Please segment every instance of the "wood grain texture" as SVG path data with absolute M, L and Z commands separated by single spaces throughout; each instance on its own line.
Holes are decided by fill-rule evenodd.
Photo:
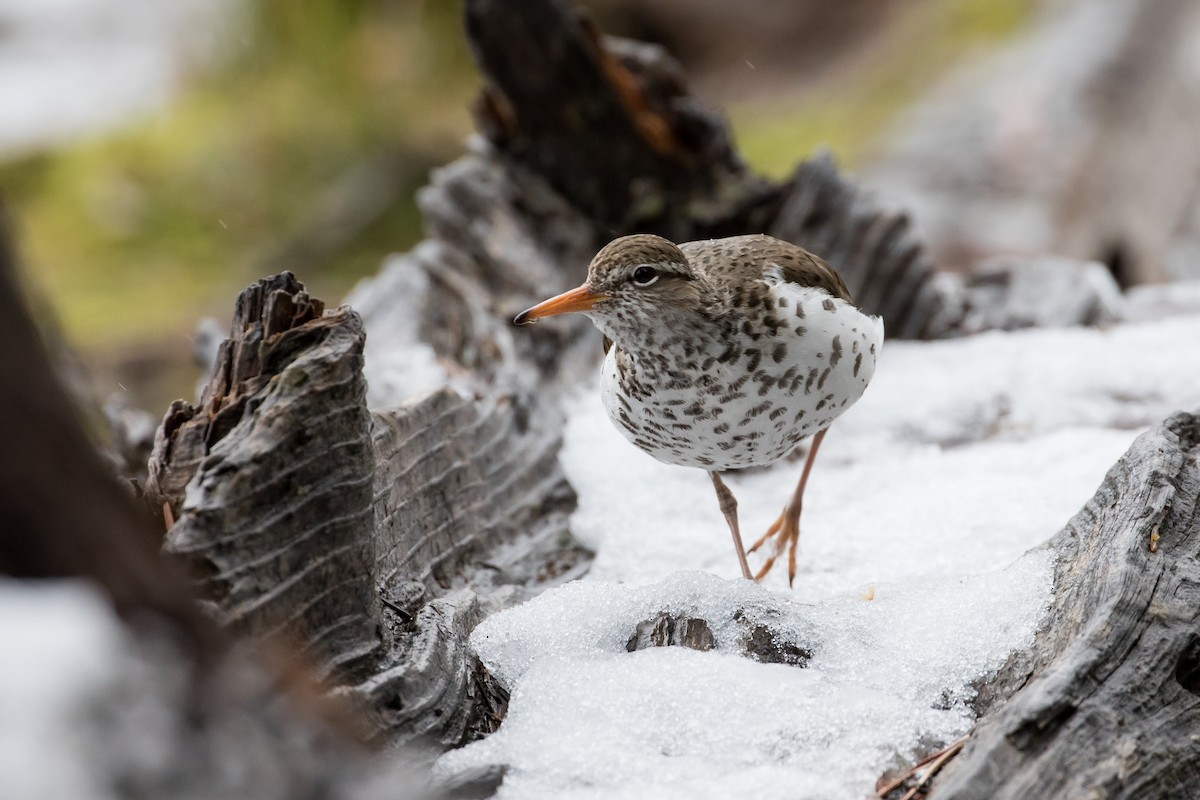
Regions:
M 1192 798 L 1200 785 L 1200 569 L 1200 415 L 1179 412 L 1140 438 L 1110 471 L 1094 497 L 1047 546 L 1058 555 L 1053 606 L 1031 652 L 1017 655 L 992 684 L 1015 693 L 1005 702 L 998 698 L 961 754 L 936 782 L 931 797 L 941 800 L 1044 798 Z
M 511 174 L 519 188 L 533 179 L 559 195 L 591 232 L 590 243 L 577 239 L 570 258 L 559 263 L 578 278 L 594 250 L 617 236 L 637 232 L 655 233 L 677 242 L 765 232 L 800 245 L 828 261 L 846 278 L 857 304 L 869 313 L 884 316 L 892 338 L 929 338 L 955 334 L 965 311 L 963 287 L 938 274 L 904 213 L 893 212 L 840 176 L 830 157 L 821 154 L 802 163 L 789 180 L 778 184 L 755 175 L 737 153 L 725 122 L 692 97 L 681 69 L 660 47 L 597 36 L 589 23 L 562 0 L 537 0 L 519 5 L 490 0 L 471 0 L 466 4 L 469 39 L 487 82 L 478 117 L 491 148 L 487 159 L 517 165 L 523 173 Z M 463 231 L 463 224 L 443 224 L 466 211 L 491 208 L 477 203 L 462 208 L 438 204 L 439 234 Z M 473 254 L 480 252 L 473 235 L 442 237 Z M 551 278 L 535 296 L 553 294 L 567 286 Z
M 785 200 L 768 233 L 779 238 L 800 243 L 837 267 L 857 305 L 867 312 L 884 317 L 888 338 L 938 338 L 956 333 L 966 309 L 961 284 L 943 279 L 930 261 L 905 214 L 885 209 L 876 200 L 839 175 L 831 157 L 823 153 L 799 164 L 789 184 Z
M 239 297 L 230 338 L 223 344 L 200 406 L 174 433 L 174 440 L 188 443 L 180 451 L 169 448 L 171 437 L 164 425 L 163 447 L 156 451 L 154 474 L 172 476 L 171 485 L 182 483 L 182 471 L 196 465 L 175 505 L 178 517 L 166 538 L 166 550 L 189 560 L 205 594 L 217 603 L 224 623 L 238 633 L 265 639 L 285 638 L 322 670 L 346 670 L 370 656 L 379 645 L 374 629 L 378 603 L 370 581 L 362 580 L 374 561 L 372 494 L 374 463 L 362 370 L 363 330 L 358 315 L 346 307 L 321 317 L 322 304 L 312 301 L 289 273 L 253 285 Z M 178 463 L 171 455 L 185 453 Z
M 179 511 L 165 548 L 187 561 L 221 622 L 241 636 L 281 644 L 313 666 L 364 712 L 374 739 L 384 744 L 431 736 L 445 747 L 492 730 L 502 699 L 466 646 L 466 637 L 482 615 L 582 572 L 591 556 L 574 542 L 566 525 L 576 499 L 557 462 L 560 418 L 513 391 L 469 397 L 447 387 L 384 411 L 368 412 L 363 367 L 364 331 L 358 314 L 346 306 L 324 314 L 292 275 L 263 279 L 240 295 L 230 338 L 224 342 L 199 407 L 175 403 L 160 431 L 152 471 L 178 497 L 159 496 Z
M 528 597 L 543 589 L 583 574 L 592 556 L 571 537 L 567 522 L 577 500 L 557 461 L 560 438 L 556 418 L 533 418 L 511 397 L 466 398 L 447 387 L 372 417 L 376 461 L 373 503 L 376 551 L 372 577 L 383 601 L 381 632 L 385 647 L 373 673 L 362 682 L 343 689 L 373 719 L 379 741 L 398 742 L 429 738 L 449 747 L 492 732 L 503 716 L 508 696 L 485 674 L 466 642 L 471 629 L 487 614 Z
M 559 435 L 556 426 L 515 413 L 510 400 L 471 401 L 446 388 L 390 413 L 375 415 L 374 444 L 378 463 L 375 486 L 377 564 L 382 584 L 398 580 L 419 581 L 432 591 L 449 586 L 458 578 L 456 569 L 468 555 L 481 553 L 504 541 L 509 545 L 506 556 L 489 559 L 487 568 L 501 583 L 527 582 L 537 578 L 526 561 L 532 550 L 549 545 L 549 550 L 571 544 L 566 522 L 575 505 L 575 495 L 557 462 Z M 555 567 L 539 560 L 537 568 L 555 571 Z

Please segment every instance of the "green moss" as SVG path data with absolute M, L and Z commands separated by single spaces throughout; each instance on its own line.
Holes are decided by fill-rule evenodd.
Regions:
M 413 197 L 429 166 L 453 158 L 470 127 L 466 108 L 476 80 L 460 30 L 458 3 L 398 4 L 367 0 L 315 3 L 257 0 L 237 28 L 249 34 L 231 45 L 218 66 L 194 80 L 170 107 L 115 134 L 55 152 L 0 165 L 0 180 L 19 224 L 25 260 L 36 283 L 51 300 L 69 337 L 89 352 L 165 336 L 188 334 L 201 314 L 228 315 L 232 293 L 268 268 L 292 267 L 305 282 L 334 302 L 356 278 L 374 270 L 385 253 L 409 247 L 421 234 Z M 382 210 L 346 238 L 307 229 L 346 176 L 375 163 L 401 163 L 382 198 Z M 280 251 L 294 254 L 290 263 L 279 263 Z
M 316 295 L 336 302 L 357 277 L 374 272 L 385 253 L 409 248 L 421 235 L 413 196 L 431 166 L 453 159 L 470 129 L 467 108 L 478 81 L 461 31 L 460 2 L 400 3 L 376 0 L 298 3 L 287 0 L 250 0 L 217 66 L 200 71 L 169 108 L 98 140 L 0 165 L 0 185 L 19 224 L 25 260 L 39 293 L 49 299 L 67 334 L 104 373 L 136 345 L 143 373 L 147 349 L 159 348 L 159 364 L 178 359 L 200 315 L 229 316 L 233 293 L 269 270 L 292 268 Z M 828 144 L 849 164 L 862 160 L 886 123 L 968 48 L 1000 40 L 1028 19 L 1034 0 L 930 0 L 905 6 L 901 23 L 880 42 L 877 61 L 819 85 L 789 103 L 735 105 L 731 113 L 748 159 L 767 174 L 782 175 L 819 144 Z M 378 164 L 391 165 L 377 215 L 341 237 L 323 227 L 323 210 L 349 176 Z M 177 392 L 191 394 L 186 381 Z
M 832 150 L 842 163 L 852 166 L 867 158 L 890 122 L 968 52 L 989 48 L 1015 34 L 1031 19 L 1036 5 L 1033 0 L 924 0 L 902 9 L 903 15 L 874 46 L 870 57 L 829 79 L 820 81 L 788 102 L 773 99 L 770 104 L 746 103 L 734 106 L 730 112 L 741 148 L 750 163 L 767 174 L 779 178 L 789 173 L 797 161 L 822 145 Z

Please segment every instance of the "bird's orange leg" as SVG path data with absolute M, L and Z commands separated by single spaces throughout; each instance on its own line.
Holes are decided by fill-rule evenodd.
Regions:
M 816 455 L 828 429 L 826 428 L 814 435 L 801 477 L 793 496 L 778 519 L 773 523 L 765 534 L 750 547 L 749 552 L 753 553 L 769 539 L 775 537 L 774 552 L 767 559 L 754 578 L 758 582 L 768 574 L 778 557 L 788 548 L 789 558 L 789 587 L 793 584 L 796 571 L 796 554 L 800 532 L 799 522 L 805 488 L 815 460 Z
M 737 517 L 737 502 L 732 493 L 715 470 L 709 473 L 716 491 L 721 510 L 725 517 L 730 529 L 739 561 L 744 577 L 749 580 L 755 580 L 750 570 L 746 554 L 740 534 Z

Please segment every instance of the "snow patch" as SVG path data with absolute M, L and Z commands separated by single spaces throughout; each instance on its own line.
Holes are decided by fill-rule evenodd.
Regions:
M 0 579 L 0 771 L 6 797 L 109 798 L 103 775 L 94 773 L 92 764 L 82 755 L 87 752 L 91 727 L 82 723 L 90 707 L 116 679 L 127 643 L 120 627 L 103 598 L 96 591 L 80 582 L 25 582 Z
M 950 449 L 852 435 L 835 424 L 824 444 L 806 494 L 794 597 L 810 602 L 878 580 L 939 578 L 1001 568 L 1057 531 L 1083 504 L 1134 437 L 1128 430 L 1064 429 L 1023 442 L 1005 440 L 981 442 Z M 663 465 L 630 446 L 609 424 L 593 392 L 571 403 L 562 459 L 569 479 L 580 496 L 571 529 L 583 543 L 597 551 L 590 579 L 643 583 L 660 580 L 676 570 L 702 570 L 731 578 L 740 575 L 731 540 L 709 480 L 701 471 Z M 796 486 L 802 461 L 725 478 L 738 501 L 740 523 L 747 546 L 771 525 Z M 771 588 L 786 589 L 786 565 L 778 565 L 765 582 Z M 762 560 L 754 553 L 751 566 Z
M 500 763 L 510 767 L 499 797 L 544 798 L 583 797 L 853 797 L 874 780 L 882 764 L 913 753 L 921 742 L 953 740 L 971 728 L 971 682 L 999 669 L 1010 651 L 1029 645 L 1047 599 L 1051 577 L 1051 553 L 1038 550 L 1003 572 L 924 585 L 880 585 L 871 601 L 851 593 L 810 606 L 792 602 L 743 579 L 728 581 L 702 573 L 680 573 L 656 585 L 636 587 L 592 581 L 572 583 L 484 621 L 470 639 L 488 669 L 513 690 L 507 720 L 494 736 L 441 758 L 438 769 L 446 773 Z M 718 647 L 706 654 L 675 646 L 628 653 L 625 646 L 637 624 L 663 611 L 703 618 L 711 624 Z M 813 650 L 806 668 L 759 663 L 738 655 L 739 615 L 769 620 L 774 631 L 797 637 Z
M 995 437 L 1019 439 L 1068 427 L 1139 428 L 1154 424 L 1181 407 L 1193 407 L 1200 394 L 1200 316 L 1185 316 L 1103 329 L 1089 328 L 1032 329 L 1013 332 L 990 332 L 958 340 L 931 342 L 888 342 L 876 375 L 863 398 L 832 426 L 829 439 L 868 435 L 901 442 L 920 441 L 949 445 Z
M 450 377 L 431 346 L 421 338 L 420 327 L 423 306 L 429 291 L 429 275 L 420 267 L 418 253 L 412 256 L 394 255 L 388 258 L 378 275 L 360 281 L 343 302 L 359 312 L 367 323 L 368 333 L 364 351 L 364 373 L 368 383 L 368 405 L 373 409 L 388 408 L 447 384 Z
M 1052 553 L 1039 547 L 1083 505 L 1142 428 L 1200 400 L 1200 316 L 1167 316 L 1108 329 L 1037 329 L 928 343 L 888 342 L 866 395 L 831 428 L 806 496 L 796 588 L 789 591 L 783 564 L 760 586 L 743 581 L 710 483 L 701 471 L 663 465 L 629 445 L 608 421 L 594 385 L 569 401 L 562 462 L 580 498 L 571 529 L 599 554 L 588 577 L 485 620 L 472 635 L 472 645 L 492 673 L 512 691 L 508 717 L 493 736 L 442 757 L 437 769 L 447 774 L 494 763 L 508 767 L 500 798 L 752 797 L 862 798 L 883 770 L 961 736 L 972 728 L 974 687 L 1030 643 L 1051 596 Z M 770 468 L 728 475 L 748 544 L 775 519 L 795 486 L 803 462 L 783 460 Z M 637 625 L 663 612 L 707 620 L 716 646 L 705 653 L 678 647 L 625 652 Z M 813 653 L 805 667 L 758 663 L 740 654 L 746 624 L 738 615 Z

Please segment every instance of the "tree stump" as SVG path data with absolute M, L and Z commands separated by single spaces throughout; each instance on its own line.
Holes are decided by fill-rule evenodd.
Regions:
M 487 83 L 478 111 L 483 136 L 463 158 L 437 172 L 420 199 L 430 238 L 351 294 L 351 305 L 326 314 L 289 274 L 266 279 L 242 295 L 233 328 L 199 407 L 178 403 L 169 411 L 154 450 L 151 488 L 178 518 L 167 536 L 168 549 L 188 559 L 221 620 L 243 635 L 293 643 L 370 723 L 369 737 L 382 744 L 422 739 L 447 748 L 495 728 L 507 700 L 470 654 L 465 637 L 482 616 L 586 570 L 590 555 L 571 538 L 567 523 L 576 498 L 558 466 L 561 390 L 596 364 L 601 349 L 585 323 L 513 337 L 507 320 L 525 304 L 578 282 L 595 248 L 617 234 L 651 230 L 679 240 L 766 230 L 811 248 L 839 267 L 866 311 L 885 315 L 892 336 L 955 336 L 969 317 L 1007 328 L 1006 314 L 974 315 L 963 282 L 937 272 L 902 213 L 887 211 L 839 175 L 826 156 L 803 163 L 790 180 L 776 184 L 753 175 L 736 154 L 725 126 L 690 97 L 677 68 L 659 49 L 603 38 L 562 0 L 466 0 L 468 31 Z M 1052 752 L 1045 735 L 1087 715 L 1021 710 L 1023 691 L 993 714 L 1033 714 L 1011 747 L 1028 754 Z M 1016 756 L 984 738 L 993 723 L 963 755 L 958 774 L 979 758 L 981 775 L 1016 769 Z M 1078 624 L 1119 597 L 1115 579 L 1075 596 L 1063 613 Z M 1059 646 L 1077 635 L 1061 625 L 1038 645 L 1054 657 L 1014 660 L 1011 684 L 1024 668 L 1048 676 Z M 1122 490 L 1117 518 L 1158 521 L 1164 499 Z M 1187 464 L 1191 423 L 1172 422 L 1179 465 Z M 665 629 L 646 633 L 647 642 L 694 636 Z M 798 663 L 807 656 L 795 648 L 763 656 Z M 1096 678 L 1071 672 L 1080 680 L 1054 679 L 1078 692 Z M 412 364 L 388 358 L 400 351 L 425 354 Z M 1104 519 L 1098 500 L 1077 519 Z M 1156 458 L 1154 443 L 1142 445 L 1146 464 Z M 1171 667 L 1190 677 L 1190 660 Z
M 1200 414 L 1178 413 L 1138 439 L 1108 474 L 1096 495 L 1046 546 L 1057 554 L 1053 605 L 1031 652 L 1017 654 L 990 685 L 998 694 L 963 751 L 935 783 L 932 798 L 1155 798 L 1195 797 L 1200 780 L 1200 572 Z

